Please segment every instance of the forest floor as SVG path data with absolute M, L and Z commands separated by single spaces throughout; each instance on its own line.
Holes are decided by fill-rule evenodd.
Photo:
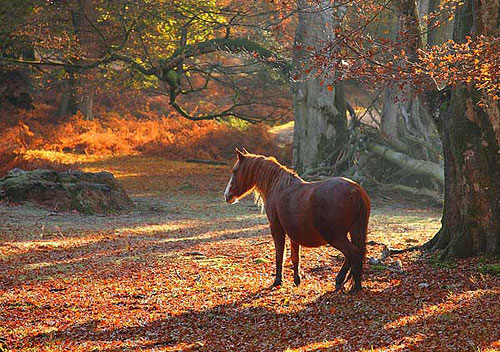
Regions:
M 132 213 L 110 216 L 86 216 L 75 213 L 57 213 L 27 205 L 0 204 L 0 346 L 19 351 L 286 351 L 500 351 L 500 278 L 481 272 L 485 259 L 472 259 L 441 263 L 428 254 L 415 251 L 389 257 L 384 265 L 365 265 L 364 291 L 355 295 L 334 293 L 334 278 L 342 263 L 341 253 L 330 247 L 302 250 L 303 281 L 300 287 L 294 287 L 288 252 L 285 266 L 283 287 L 268 289 L 274 274 L 274 250 L 265 217 L 250 199 L 231 206 L 224 203 L 222 193 L 228 178 L 230 167 L 178 162 L 148 157 L 129 156 L 83 160 L 84 171 L 111 171 L 121 181 L 137 207 Z M 439 228 L 440 209 L 400 203 L 395 199 L 378 197 L 373 203 L 369 240 L 396 248 L 404 248 L 427 241 Z M 379 257 L 383 246 L 369 242 L 368 257 Z M 391 269 L 396 263 L 403 271 Z

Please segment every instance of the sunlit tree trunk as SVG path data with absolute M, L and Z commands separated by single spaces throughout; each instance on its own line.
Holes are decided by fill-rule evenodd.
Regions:
M 83 89 L 79 103 L 79 109 L 85 119 L 90 120 L 92 120 L 94 116 L 93 111 L 95 86 L 88 82 L 87 83 L 83 88 Z
M 59 118 L 63 118 L 67 116 L 74 115 L 78 110 L 76 84 L 73 72 L 68 70 L 67 74 L 67 78 L 62 81 L 61 86 L 61 99 L 59 105 L 59 111 L 58 109 Z
M 328 163 L 334 162 L 338 154 L 345 145 L 348 135 L 345 103 L 345 99 L 340 85 L 334 85 L 313 68 L 314 61 L 311 55 L 325 44 L 333 40 L 333 28 L 334 22 L 332 10 L 332 4 L 330 0 L 324 0 L 313 2 L 306 0 L 298 0 L 299 18 L 295 37 L 293 61 L 294 74 L 296 81 L 292 83 L 292 89 L 295 121 L 293 153 L 295 169 L 302 174 Z
M 89 82 L 86 76 L 79 75 L 79 79 L 75 79 L 73 73 L 69 73 L 67 78 L 62 82 L 61 95 L 61 100 L 60 100 L 58 113 L 60 118 L 62 118 L 73 115 L 79 111 L 80 111 L 85 119 L 89 120 L 93 119 L 93 110 L 94 92 L 95 88 L 93 84 Z
M 482 95 L 472 84 L 459 84 L 451 89 L 449 101 L 442 103 L 440 126 L 445 162 L 445 199 L 441 230 L 436 235 L 425 247 L 432 249 L 443 249 L 442 257 L 463 257 L 484 254 L 500 255 L 500 111 L 498 102 L 486 99 L 487 107 L 478 105 Z M 467 0 L 462 8 L 458 11 L 454 28 L 454 40 L 462 43 L 467 35 L 475 36 L 483 34 L 498 34 L 500 5 L 498 1 L 492 0 L 480 2 Z

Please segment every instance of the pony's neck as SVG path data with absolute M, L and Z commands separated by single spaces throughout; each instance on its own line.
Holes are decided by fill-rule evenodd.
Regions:
M 280 164 L 273 158 L 257 157 L 258 158 L 253 158 L 251 168 L 252 168 L 251 173 L 253 177 L 253 181 L 255 185 L 255 189 L 257 196 L 265 202 L 273 192 L 281 191 L 295 181 L 301 181 L 301 178 L 293 171 Z

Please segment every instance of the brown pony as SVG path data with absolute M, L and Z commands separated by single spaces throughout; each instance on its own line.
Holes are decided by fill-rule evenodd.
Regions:
M 299 273 L 299 257 L 300 246 L 315 247 L 329 244 L 342 252 L 346 258 L 336 277 L 336 291 L 342 290 L 349 270 L 354 282 L 351 291 L 359 291 L 361 287 L 361 280 L 366 248 L 367 229 L 370 212 L 370 201 L 366 192 L 356 183 L 346 178 L 338 177 L 318 182 L 307 182 L 300 178 L 296 173 L 277 162 L 275 158 L 262 156 L 236 150 L 237 160 L 232 169 L 232 174 L 224 194 L 226 202 L 232 203 L 254 191 L 264 206 L 274 242 L 276 258 L 276 278 L 272 286 L 281 285 L 285 234 L 289 236 L 291 244 L 291 257 L 294 273 L 294 283 L 298 286 L 301 280 Z M 346 236 L 349 231 L 351 240 Z

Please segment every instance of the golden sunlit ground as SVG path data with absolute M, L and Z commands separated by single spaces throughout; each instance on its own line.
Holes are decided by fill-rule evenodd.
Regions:
M 392 256 L 386 261 L 387 267 L 365 265 L 365 291 L 357 295 L 334 294 L 334 278 L 343 261 L 340 253 L 331 247 L 302 250 L 303 281 L 299 288 L 294 287 L 290 262 L 285 263 L 284 286 L 269 291 L 274 271 L 274 250 L 265 217 L 250 199 L 231 206 L 223 202 L 222 194 L 231 167 L 169 161 L 159 158 L 136 156 L 91 159 L 54 153 L 49 158 L 68 158 L 70 163 L 80 162 L 84 171 L 110 171 L 121 181 L 136 205 L 134 212 L 113 216 L 86 216 L 73 213 L 56 213 L 31 206 L 0 204 L 0 333 L 9 349 L 27 351 L 306 351 L 500 351 L 500 279 L 479 272 L 479 259 L 463 260 L 451 263 L 435 263 L 430 256 L 417 251 Z M 401 204 L 387 199 L 374 199 L 369 236 L 369 257 L 379 257 L 383 243 L 395 248 L 403 248 L 425 242 L 439 229 L 440 209 Z M 393 269 L 401 265 L 403 272 Z

